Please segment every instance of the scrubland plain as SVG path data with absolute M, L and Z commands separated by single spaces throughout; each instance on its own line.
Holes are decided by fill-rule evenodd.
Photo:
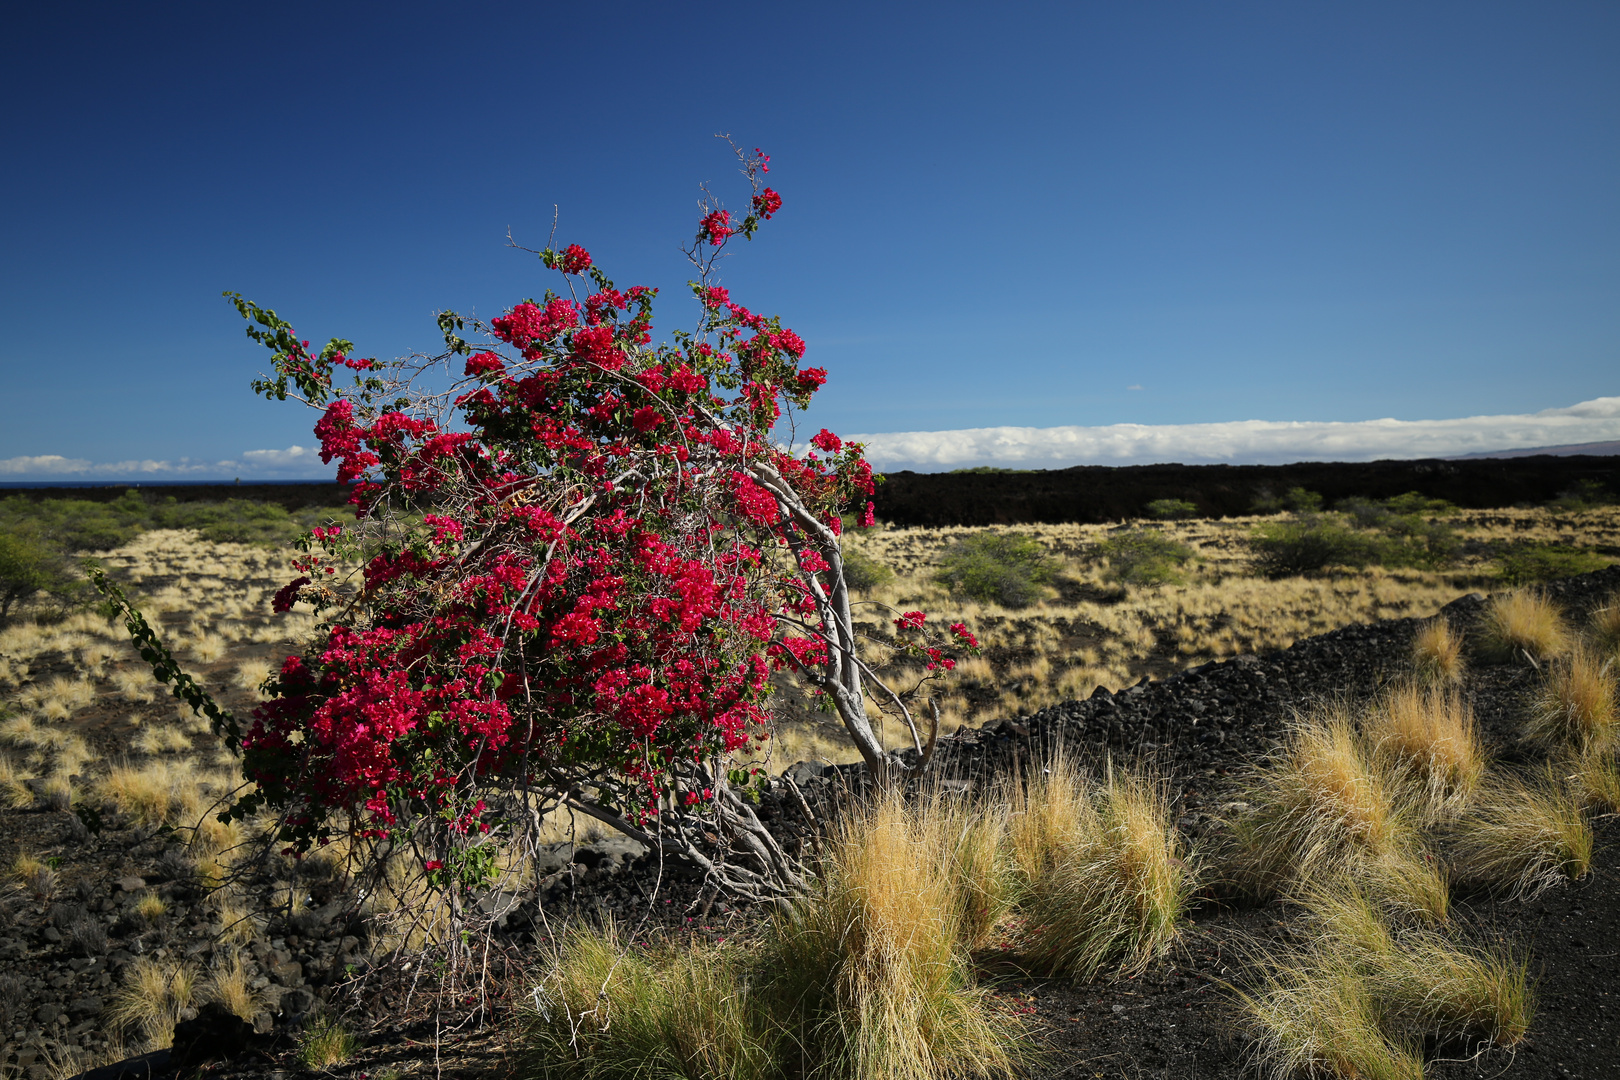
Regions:
M 1281 757 L 1257 769 L 1221 844 L 1190 852 L 1174 827 L 1168 792 L 1150 774 L 1085 775 L 1058 753 L 972 806 L 939 797 L 880 803 L 833 834 L 814 896 L 761 930 L 763 966 L 737 953 L 668 950 L 634 954 L 604 930 L 558 941 L 544 983 L 563 1013 L 536 1012 L 527 1036 L 541 1049 L 579 1035 L 578 1020 L 611 999 L 614 1017 L 588 1028 L 595 1046 L 577 1075 L 615 1076 L 652 1059 L 677 1072 L 704 1054 L 726 1075 L 771 1075 L 785 1057 L 821 1062 L 827 1076 L 999 1075 L 1028 1048 L 1016 1025 L 990 1007 L 975 981 L 975 956 L 987 948 L 1015 948 L 1041 971 L 1078 980 L 1138 972 L 1173 947 L 1198 885 L 1284 899 L 1304 913 L 1298 947 L 1255 954 L 1244 1002 L 1261 1068 L 1272 1075 L 1421 1076 L 1425 1038 L 1510 1046 L 1523 1038 L 1534 1009 L 1522 956 L 1477 947 L 1451 925 L 1453 882 L 1526 897 L 1584 875 L 1594 854 L 1589 816 L 1619 803 L 1613 602 L 1585 625 L 1570 625 L 1525 588 L 1496 600 L 1476 641 L 1434 624 L 1414 639 L 1410 677 L 1372 703 L 1303 717 Z M 939 557 L 969 530 L 871 530 L 850 545 L 894 574 L 858 595 L 869 631 L 882 635 L 891 613 L 922 608 L 936 621 L 968 621 L 987 648 L 932 685 L 951 724 L 979 722 L 1238 653 L 1271 649 L 1339 626 L 1397 616 L 1427 616 L 1463 592 L 1499 587 L 1489 552 L 1504 539 L 1616 552 L 1620 509 L 1505 511 L 1456 515 L 1465 553 L 1449 570 L 1374 568 L 1276 580 L 1252 574 L 1245 541 L 1255 521 L 1191 521 L 1156 527 L 1193 553 L 1174 584 L 1121 584 L 1100 552 L 1107 527 L 1024 528 L 1058 564 L 1031 604 L 1014 608 L 963 599 L 935 580 Z M 0 806 L 114 807 L 131 822 L 177 829 L 205 887 L 212 930 L 225 946 L 246 944 L 264 927 L 266 900 L 237 887 L 233 873 L 262 824 L 219 824 L 210 810 L 240 779 L 206 726 L 153 685 L 118 625 L 85 612 L 17 620 L 0 632 Z M 316 628 L 306 614 L 270 615 L 269 596 L 291 576 L 282 552 L 156 529 L 98 557 L 128 588 L 184 664 L 237 712 L 251 708 L 265 675 Z M 166 1042 L 186 1007 L 212 999 L 248 1019 L 260 1009 L 240 952 L 224 947 L 208 967 L 146 959 L 131 965 L 106 1014 L 118 1034 L 84 1045 L 78 1064 Z M 1546 758 L 1534 775 L 1491 771 L 1460 686 L 1471 655 L 1540 669 L 1521 735 Z M 854 752 L 785 684 L 783 717 L 768 754 L 777 769 L 809 756 L 851 761 Z M 36 851 L 0 850 L 11 889 L 45 905 L 58 888 L 55 868 Z M 310 1067 L 329 1067 L 353 1049 L 331 1019 L 304 1040 Z M 156 894 L 133 904 L 133 916 L 157 928 L 173 915 Z M 294 916 L 304 893 L 287 881 L 272 901 Z M 374 948 L 424 944 L 425 938 L 378 935 Z

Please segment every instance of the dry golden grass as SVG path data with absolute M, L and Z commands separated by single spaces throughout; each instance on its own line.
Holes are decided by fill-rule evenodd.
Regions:
M 908 1080 L 952 1076 L 1001 1076 L 1013 1071 L 1020 1042 L 1012 1019 L 989 1008 L 983 991 L 973 985 L 958 919 L 963 907 L 953 866 L 939 855 L 955 846 L 947 824 L 955 815 L 939 814 L 936 801 L 910 806 L 893 792 L 843 824 L 812 893 L 775 922 L 762 962 L 767 984 L 760 990 L 779 1016 L 801 1016 L 790 1036 L 811 1062 L 822 1062 L 832 1075 L 877 1080 Z
M 54 871 L 48 864 L 36 857 L 25 852 L 17 856 L 11 867 L 12 876 L 16 881 L 37 898 L 42 900 L 47 898 L 53 894 L 56 886 L 56 876 Z
M 1255 966 L 1261 974 L 1256 986 L 1239 996 L 1256 1040 L 1255 1061 L 1268 1076 L 1422 1077 L 1421 1047 L 1460 1038 L 1512 1047 L 1524 1038 L 1535 1009 L 1526 964 L 1509 954 L 1462 945 L 1432 927 L 1391 924 L 1373 897 L 1341 881 L 1311 886 L 1301 897 L 1308 925 L 1304 946 L 1257 956 Z
M 1232 822 L 1234 850 L 1230 866 L 1236 884 L 1266 895 L 1287 887 L 1291 882 L 1340 869 L 1348 862 L 1413 846 L 1411 822 L 1397 802 L 1396 793 L 1357 733 L 1353 717 L 1343 708 L 1297 721 L 1279 758 L 1251 779 L 1246 797 L 1249 808 Z
M 1456 692 L 1426 690 L 1413 686 L 1398 686 L 1371 707 L 1363 721 L 1364 738 L 1372 747 L 1373 760 L 1398 787 L 1405 788 L 1405 801 L 1420 806 L 1425 817 L 1435 821 L 1452 815 L 1464 804 L 1485 773 L 1487 761 L 1470 705 Z
M 1447 921 L 1450 913 L 1451 885 L 1446 865 L 1429 849 L 1415 846 L 1390 848 L 1352 863 L 1345 872 L 1345 878 L 1356 888 L 1375 901 L 1383 911 L 1405 923 L 1439 925 Z
M 1587 626 L 1587 635 L 1593 647 L 1603 654 L 1610 657 L 1620 656 L 1620 593 L 1611 595 L 1591 612 Z
M 88 680 L 58 676 L 52 678 L 48 684 L 28 687 L 18 695 L 19 704 L 34 711 L 40 718 L 49 721 L 65 719 L 91 703 L 95 697 L 94 685 Z
M 126 764 L 112 766 L 98 784 L 99 793 L 141 824 L 191 824 L 199 816 L 203 797 L 194 766 L 187 760 L 174 761 L 158 760 L 138 767 Z
M 65 811 L 71 808 L 74 797 L 74 790 L 71 782 L 66 775 L 58 774 L 46 778 L 43 785 L 42 800 L 49 809 L 57 811 Z
M 1412 649 L 1414 672 L 1420 683 L 1431 686 L 1454 686 L 1461 682 L 1465 671 L 1462 636 L 1453 631 L 1444 616 L 1438 616 L 1425 623 L 1414 637 Z
M 1193 880 L 1172 821 L 1166 786 L 1140 775 L 1112 770 L 1106 781 L 1084 794 L 1077 821 L 1058 830 L 1068 837 L 1031 881 L 1025 907 L 1028 917 L 1027 955 L 1047 970 L 1089 979 L 1108 968 L 1126 974 L 1139 973 L 1171 946 L 1180 932 Z
M 858 547 L 896 572 L 892 579 L 856 595 L 856 618 L 881 631 L 893 611 L 922 609 L 941 622 L 966 621 L 988 647 L 985 657 L 967 659 L 939 686 L 947 701 L 961 693 L 963 719 L 970 723 L 1031 712 L 1048 705 L 1089 695 L 1099 685 L 1116 691 L 1141 679 L 1210 660 L 1286 647 L 1298 639 L 1353 624 L 1395 617 L 1430 616 L 1447 603 L 1494 580 L 1495 566 L 1482 556 L 1470 556 L 1451 571 L 1372 568 L 1311 578 L 1259 579 L 1250 570 L 1247 536 L 1261 518 L 1167 523 L 1164 534 L 1196 551 L 1183 585 L 1126 588 L 1109 581 L 1093 553 L 1110 533 L 1105 525 L 1020 525 L 1015 531 L 1034 536 L 1062 566 L 1057 588 L 1043 601 L 1018 610 L 962 599 L 934 580 L 939 558 L 952 543 L 984 530 L 963 528 L 909 529 L 879 527 L 859 533 Z M 1483 541 L 1551 543 L 1582 547 L 1620 542 L 1620 511 L 1607 509 L 1595 514 L 1569 515 L 1544 510 L 1461 512 L 1450 519 L 1463 537 Z M 840 732 L 833 735 L 845 748 L 815 747 L 819 756 L 832 761 L 856 760 Z M 1428 673 L 1443 680 L 1454 679 L 1460 657 Z M 797 759 L 790 752 L 772 756 L 778 769 Z M 1456 649 L 1454 633 L 1442 652 Z
M 1459 880 L 1523 898 L 1585 876 L 1591 864 L 1594 836 L 1582 813 L 1582 796 L 1573 790 L 1551 769 L 1543 776 L 1529 783 L 1510 778 L 1498 778 L 1482 786 L 1468 812 L 1453 825 L 1452 858 Z
M 1525 655 L 1537 660 L 1560 655 L 1571 646 L 1572 635 L 1557 607 L 1539 590 L 1525 589 L 1509 593 L 1498 593 L 1492 597 L 1480 622 L 1479 645 L 1482 652 L 1491 659 L 1502 661 Z
M 192 749 L 192 742 L 177 729 L 163 725 L 150 725 L 142 728 L 136 735 L 131 743 L 132 748 L 141 754 L 152 755 L 183 752 Z
M 196 991 L 197 973 L 194 965 L 166 963 L 153 958 L 143 957 L 135 960 L 125 971 L 123 983 L 108 1006 L 106 1015 L 115 1025 L 142 1036 L 150 1048 L 167 1047 L 172 1042 L 174 1025 L 178 1022 L 181 1011 L 190 1005 Z
M 141 896 L 134 907 L 135 914 L 144 922 L 150 925 L 155 925 L 164 918 L 168 910 L 168 904 L 162 897 L 154 893 L 148 892 Z
M 235 683 L 240 688 L 257 694 L 260 686 L 272 673 L 273 667 L 268 661 L 260 659 L 248 659 L 238 663 L 235 674 Z
M 746 984 L 737 951 L 710 947 L 626 948 L 611 926 L 599 931 L 572 928 L 564 934 L 532 999 L 535 1009 L 524 1017 L 525 1032 L 536 1064 L 569 1061 L 571 1075 L 602 1080 L 633 1076 L 725 1077 L 729 1080 L 763 1080 L 782 1075 L 776 1061 L 779 1036 L 745 1001 Z
M 215 963 L 199 986 L 197 996 L 200 1002 L 218 1002 L 239 1018 L 250 1021 L 264 1006 L 261 995 L 251 987 L 252 975 L 242 956 L 234 950 L 228 950 L 228 955 L 222 958 L 217 953 Z
M 1571 756 L 1555 767 L 1557 773 L 1583 800 L 1585 807 L 1606 814 L 1620 814 L 1620 767 L 1611 753 L 1587 753 Z
M 1579 751 L 1606 752 L 1614 749 L 1620 738 L 1620 708 L 1616 702 L 1617 684 L 1613 658 L 1584 647 L 1577 647 L 1567 657 L 1553 663 L 1532 702 L 1524 727 L 1525 736 L 1533 742 L 1549 748 L 1567 747 Z
M 1087 778 L 1061 743 L 1041 758 L 1027 765 L 1027 774 L 1005 786 L 999 799 L 1009 807 L 1007 842 L 1013 866 L 1026 888 L 1053 869 L 1062 854 L 1086 836 L 1085 826 L 1095 815 Z
M 34 795 L 26 783 L 27 776 L 8 755 L 0 754 L 0 806 L 9 809 L 27 809 L 32 807 L 35 801 Z
M 1263 960 L 1258 966 L 1264 971 L 1257 984 L 1239 997 L 1253 1039 L 1252 1058 L 1257 1071 L 1273 1080 L 1294 1080 L 1298 1077 L 1333 1077 L 1360 1080 L 1422 1080 L 1425 1065 L 1417 1046 L 1409 1042 L 1392 1041 L 1381 1028 L 1381 1009 L 1371 985 L 1348 958 L 1307 954 L 1301 956 L 1283 955 Z
M 145 703 L 154 701 L 157 682 L 148 670 L 135 668 L 117 671 L 112 674 L 111 681 L 120 697 L 131 703 Z
M 302 1031 L 299 1038 L 298 1058 L 309 1069 L 328 1070 L 347 1061 L 353 1054 L 358 1044 L 353 1032 L 337 1017 L 324 1012 Z

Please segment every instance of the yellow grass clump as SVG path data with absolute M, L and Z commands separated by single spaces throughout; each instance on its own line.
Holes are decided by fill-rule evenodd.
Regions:
M 1511 778 L 1501 778 L 1482 786 L 1468 812 L 1453 825 L 1453 862 L 1460 880 L 1523 898 L 1585 876 L 1590 867 L 1594 843 L 1593 834 L 1582 813 L 1583 798 L 1550 769 L 1547 774 L 1529 783 Z
M 1193 880 L 1171 820 L 1168 795 L 1164 785 L 1138 774 L 1111 770 L 1103 783 L 1089 786 L 1063 758 L 1057 756 L 1020 802 L 1027 813 L 1047 791 L 1059 795 L 1054 807 L 1040 810 L 1045 846 L 1020 866 L 1028 885 L 1025 905 L 1028 926 L 1027 955 L 1045 969 L 1088 979 L 1108 968 L 1135 974 L 1170 947 L 1179 933 Z
M 0 806 L 9 809 L 27 809 L 33 806 L 35 799 L 32 791 L 26 783 L 27 777 L 24 773 L 8 755 L 0 754 Z
M 1620 655 L 1620 592 L 1609 596 L 1590 613 L 1587 628 L 1587 633 L 1593 647 L 1602 654 L 1612 658 Z
M 1411 822 L 1398 805 L 1395 791 L 1358 735 L 1350 711 L 1341 707 L 1297 722 L 1277 760 L 1251 778 L 1244 811 L 1231 823 L 1234 846 L 1232 869 L 1239 885 L 1264 894 L 1274 893 L 1296 879 L 1307 880 L 1318 873 L 1342 868 L 1348 862 L 1411 845 Z
M 218 1002 L 239 1018 L 250 1022 L 264 1007 L 261 995 L 251 987 L 252 975 L 241 955 L 234 950 L 225 950 L 229 955 L 222 959 L 218 958 L 199 987 L 197 996 L 201 1002 Z
M 1422 684 L 1430 686 L 1452 686 L 1461 682 L 1465 669 L 1462 636 L 1453 631 L 1444 616 L 1438 616 L 1423 624 L 1414 637 L 1412 648 L 1413 664 L 1416 676 Z
M 109 1005 L 106 1015 L 115 1025 L 139 1034 L 150 1048 L 167 1047 L 172 1041 L 174 1028 L 182 1011 L 190 1005 L 197 988 L 197 971 L 193 965 L 168 963 L 152 958 L 144 957 L 135 960 L 126 970 L 123 983 Z
M 199 816 L 202 800 L 194 767 L 188 760 L 170 761 L 158 760 L 139 767 L 126 764 L 112 766 L 98 784 L 100 794 L 142 824 L 190 824 Z
M 952 815 L 937 813 L 938 803 L 908 806 L 900 795 L 892 792 L 846 822 L 833 845 L 811 896 L 793 904 L 775 923 L 761 959 L 761 999 L 788 1041 L 787 1060 L 802 1061 L 818 1075 L 880 1080 L 1002 1076 L 1012 1071 L 1021 1047 L 1014 1021 L 989 1007 L 984 991 L 974 985 L 958 921 L 963 904 L 958 893 L 960 879 L 940 853 L 953 846 L 945 832 Z
M 1490 659 L 1503 662 L 1525 654 L 1537 660 L 1559 655 L 1570 647 L 1571 633 L 1557 607 L 1540 591 L 1527 589 L 1493 596 L 1483 615 L 1479 630 L 1480 650 Z
M 1617 686 L 1613 658 L 1579 646 L 1565 658 L 1553 664 L 1532 702 L 1525 725 L 1525 735 L 1531 741 L 1546 747 L 1568 747 L 1580 751 L 1606 752 L 1612 750 L 1620 739 L 1620 710 L 1616 700 Z
M 1512 1047 L 1524 1038 L 1535 1008 L 1526 963 L 1508 954 L 1470 947 L 1431 927 L 1391 924 L 1371 896 L 1342 881 L 1313 886 L 1302 898 L 1309 929 L 1305 945 L 1256 957 L 1257 981 L 1238 998 L 1255 1037 L 1255 1060 L 1263 1073 L 1279 1080 L 1303 1075 L 1354 1078 L 1422 1078 L 1422 1045 L 1442 1046 L 1459 1039 Z
M 1449 816 L 1464 804 L 1485 773 L 1487 761 L 1470 705 L 1457 692 L 1426 690 L 1413 686 L 1398 686 L 1370 708 L 1363 721 L 1364 738 L 1372 745 L 1372 759 L 1432 821 Z

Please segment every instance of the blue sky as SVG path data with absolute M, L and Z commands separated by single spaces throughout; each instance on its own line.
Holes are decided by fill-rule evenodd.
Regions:
M 346 335 L 367 355 L 392 356 L 435 345 L 433 312 L 448 307 L 489 316 L 546 285 L 539 266 L 504 237 L 542 247 L 556 206 L 560 241 L 584 244 L 618 282 L 661 285 L 661 330 L 692 322 L 680 243 L 692 234 L 699 182 L 743 196 L 718 131 L 767 150 L 785 211 L 726 264 L 726 284 L 750 307 L 783 315 L 831 378 L 809 420 L 846 434 L 1139 425 L 1206 431 L 1245 421 L 1324 423 L 1520 418 L 1620 395 L 1620 8 L 1612 4 L 625 4 L 611 5 L 41 5 L 14 14 L 4 41 L 0 242 L 0 471 L 9 476 L 309 474 L 310 414 L 254 399 L 246 386 L 262 362 L 219 292 L 231 288 L 276 309 L 313 340 Z M 1581 428 L 1557 427 L 1558 442 L 1620 437 L 1620 407 L 1597 406 Z M 1272 456 L 1366 455 L 1353 441 L 1328 449 L 1303 437 Z M 1538 427 L 1470 428 L 1478 439 L 1540 437 Z M 1197 440 L 1136 453 L 1196 458 Z M 1214 460 L 1258 451 L 1215 447 Z

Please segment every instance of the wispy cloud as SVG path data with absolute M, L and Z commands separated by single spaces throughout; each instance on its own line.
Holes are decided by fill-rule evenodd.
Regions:
M 867 454 L 878 469 L 929 471 L 982 465 L 1054 469 L 1080 464 L 1217 463 L 1278 463 L 1314 460 L 1347 461 L 1455 456 L 1475 452 L 1620 439 L 1620 397 L 1602 397 L 1567 407 L 1526 414 L 1409 421 L 1386 419 L 1346 422 L 1297 422 L 1253 420 L 1203 424 L 977 428 L 947 431 L 858 434 L 849 437 L 867 444 Z
M 321 463 L 317 449 L 294 445 L 285 449 L 245 450 L 239 458 L 213 461 L 185 458 L 174 460 L 129 460 L 117 462 L 95 462 L 88 459 L 53 455 L 19 456 L 0 460 L 0 479 L 16 481 L 156 479 L 297 479 L 330 477 L 334 468 Z

